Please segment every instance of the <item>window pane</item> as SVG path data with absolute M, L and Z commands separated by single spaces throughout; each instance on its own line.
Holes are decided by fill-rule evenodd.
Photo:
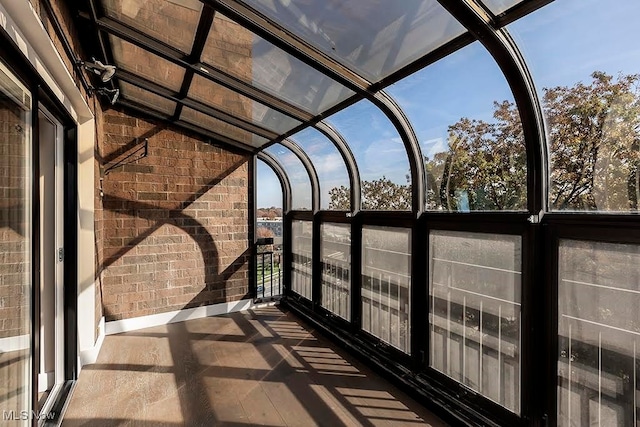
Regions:
M 411 350 L 410 345 L 410 294 L 411 272 L 411 230 L 400 228 L 365 226 L 362 231 L 362 328 L 383 341 L 409 354 Z
M 320 183 L 321 198 L 320 203 L 322 209 L 339 210 L 350 210 L 350 182 L 345 162 L 335 146 L 327 137 L 315 129 L 310 127 L 290 137 L 308 154 L 317 172 Z
M 257 263 L 256 267 L 257 283 L 257 298 L 268 298 L 283 294 L 282 248 L 283 240 L 283 217 L 282 208 L 283 194 L 281 184 L 273 170 L 259 158 L 256 163 L 256 175 L 255 182 L 257 187 L 256 232 L 257 238 L 273 238 L 273 245 L 257 245 Z
M 362 182 L 362 210 L 411 210 L 411 186 L 409 178 L 410 169 L 405 147 L 396 129 L 384 114 L 369 101 L 363 100 L 330 117 L 328 121 L 341 133 L 348 143 L 357 162 Z M 339 187 L 332 187 L 338 189 L 332 192 L 335 196 L 330 197 L 329 204 L 341 204 L 344 197 L 344 192 L 340 192 Z
M 284 133 L 299 125 L 301 122 L 266 106 L 223 86 L 211 81 L 204 77 L 196 75 L 193 79 L 188 96 L 205 104 L 236 117 L 270 130 L 279 134 Z
M 636 245 L 568 240 L 561 240 L 559 246 L 558 323 L 559 335 L 558 374 L 558 426 L 591 425 L 613 426 L 636 425 L 638 419 L 640 366 L 638 359 L 640 349 L 640 246 Z
M 31 410 L 31 297 L 32 293 L 31 238 L 32 223 L 31 212 L 32 201 L 31 186 L 32 165 L 31 148 L 31 95 L 0 62 L 0 172 L 0 246 L 0 337 L 3 346 L 0 350 L 0 411 L 15 411 L 17 417 L 21 410 Z M 25 420 L 14 425 L 30 425 L 30 421 Z
M 298 294 L 310 300 L 312 299 L 312 222 L 296 220 L 292 222 L 292 261 L 291 282 L 292 290 Z
M 197 0 L 103 0 L 103 4 L 106 15 L 143 32 L 156 39 L 161 41 L 186 53 L 190 53 L 203 4 Z
M 429 236 L 430 248 L 430 275 L 429 280 L 431 345 L 430 366 L 516 413 L 520 413 L 520 374 L 522 241 L 520 236 L 494 235 L 475 233 L 447 231 L 432 231 Z
M 640 29 L 636 18 L 640 13 L 640 2 L 634 1 L 605 2 L 594 0 L 566 0 L 554 2 L 510 25 L 509 28 L 522 48 L 539 90 L 545 116 L 551 167 L 549 205 L 554 210 L 626 212 L 637 211 L 640 198 L 640 99 L 640 52 L 636 42 L 640 37 Z
M 279 144 L 274 144 L 265 150 L 278 160 L 283 167 L 290 181 L 292 189 L 291 201 L 292 205 L 292 210 L 312 210 L 312 189 L 309 176 L 300 159 L 292 152 L 287 148 Z
M 134 101 L 151 109 L 162 113 L 166 115 L 173 115 L 177 104 L 175 102 L 126 82 L 121 80 L 119 83 L 121 92 L 123 97 L 128 100 Z
M 118 67 L 147 79 L 157 84 L 177 92 L 181 87 L 185 73 L 185 69 L 147 51 L 137 46 L 115 36 L 109 34 L 114 59 Z
M 329 7 L 323 2 L 312 2 L 305 0 L 275 1 L 271 0 L 248 0 L 247 3 L 326 54 L 345 65 L 351 67 L 372 81 L 377 81 L 465 32 L 464 28 L 434 0 L 407 0 L 385 3 L 383 8 L 379 2 L 364 2 L 356 0 L 350 0 L 334 3 Z
M 355 94 L 348 89 L 246 29 L 220 13 L 216 13 L 202 56 L 202 61 L 232 75 L 315 115 Z
M 478 41 L 391 86 L 388 90 L 410 118 L 425 157 L 427 173 L 427 210 L 464 211 L 525 210 L 527 199 L 527 176 L 526 151 L 520 117 L 511 92 L 505 78 L 494 60 Z
M 268 142 L 267 139 L 239 128 L 223 121 L 187 107 L 184 107 L 181 114 L 181 120 L 185 121 L 217 134 L 230 138 L 236 141 L 256 147 L 260 147 Z
M 347 320 L 351 320 L 350 297 L 351 275 L 351 259 L 350 255 L 351 241 L 350 224 L 337 224 L 327 223 L 321 225 L 321 234 L 322 238 L 321 245 L 322 275 L 322 296 L 321 305 L 333 313 Z

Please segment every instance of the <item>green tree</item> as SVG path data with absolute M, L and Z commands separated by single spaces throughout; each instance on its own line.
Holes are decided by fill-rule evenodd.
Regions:
M 589 84 L 579 82 L 572 86 L 560 86 L 543 89 L 543 107 L 546 120 L 550 158 L 550 205 L 555 209 L 617 211 L 638 210 L 640 197 L 640 98 L 638 88 L 640 75 L 620 75 L 616 78 L 601 72 L 593 72 Z M 428 210 L 526 210 L 527 192 L 527 166 L 523 131 L 517 107 L 511 101 L 494 102 L 493 121 L 476 120 L 463 117 L 448 128 L 447 151 L 435 154 L 432 159 L 425 158 Z M 379 180 L 363 182 L 363 209 L 410 209 L 411 185 L 397 185 L 384 178 Z M 339 208 L 348 198 L 348 188 L 342 187 L 330 190 L 332 208 Z
M 366 210 L 411 210 L 411 188 L 409 184 L 398 184 L 383 176 L 382 178 L 370 181 L 362 181 L 362 208 Z M 329 205 L 329 209 L 338 210 L 348 210 L 350 205 L 350 188 L 343 186 L 332 188 L 329 192 L 330 200 Z

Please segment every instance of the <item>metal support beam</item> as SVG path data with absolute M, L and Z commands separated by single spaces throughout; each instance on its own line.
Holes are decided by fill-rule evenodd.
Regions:
M 283 193 L 283 217 L 291 210 L 291 198 L 292 190 L 290 181 L 282 165 L 272 156 L 268 153 L 263 151 L 257 154 L 258 159 L 262 161 L 270 167 L 273 171 L 280 182 Z
M 323 121 L 319 121 L 314 127 L 328 138 L 335 146 L 344 160 L 350 180 L 350 207 L 352 215 L 354 215 L 361 210 L 361 180 L 356 160 L 347 142 L 339 132 L 329 124 Z
M 253 100 L 268 106 L 282 113 L 301 121 L 310 120 L 313 116 L 307 112 L 265 92 L 222 71 L 202 63 L 193 64 L 189 63 L 189 56 L 142 33 L 108 17 L 99 17 L 94 24 L 102 31 L 122 39 L 166 60 L 171 62 L 232 90 Z
M 287 140 L 280 141 L 280 144 L 289 149 L 301 161 L 309 176 L 312 193 L 312 211 L 314 214 L 320 210 L 320 187 L 318 175 L 313 163 L 304 150 L 297 144 L 291 140 Z

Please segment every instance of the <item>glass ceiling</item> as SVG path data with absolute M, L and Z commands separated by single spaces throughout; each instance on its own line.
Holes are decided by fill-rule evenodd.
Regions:
M 254 153 L 293 135 L 309 137 L 303 132 L 312 124 L 330 117 L 347 135 L 346 141 L 366 182 L 384 177 L 389 178 L 403 191 L 429 186 L 411 173 L 425 167 L 423 156 L 433 155 L 426 145 L 433 137 L 423 132 L 448 111 L 438 108 L 437 101 L 426 98 L 417 104 L 417 96 L 394 100 L 383 92 L 386 87 L 394 94 L 407 76 L 414 78 L 405 92 L 422 91 L 426 86 L 442 92 L 436 81 L 421 83 L 431 75 L 417 72 L 479 39 L 487 50 L 503 49 L 490 40 L 499 28 L 545 5 L 547 0 L 520 1 L 516 0 L 462 0 L 454 4 L 433 0 L 407 0 L 399 2 L 336 0 L 317 2 L 306 0 L 223 0 L 212 2 L 201 0 L 90 0 L 82 14 L 93 24 L 99 49 L 107 55 L 99 60 L 114 64 L 118 70 L 113 81 L 126 105 L 133 105 L 208 136 L 219 135 L 222 143 L 230 142 Z M 428 105 L 433 117 L 411 112 L 420 104 Z M 360 110 L 366 104 L 370 113 L 347 120 L 344 116 Z M 440 120 L 448 126 L 460 118 L 450 116 Z M 486 18 L 477 13 L 477 3 L 490 13 Z M 397 155 L 373 147 L 397 147 Z M 458 61 L 451 55 L 449 62 L 455 67 Z M 384 169 L 379 165 L 394 165 L 394 169 Z M 329 165 L 319 165 L 321 174 Z M 406 127 L 407 119 L 418 120 Z M 384 122 L 384 131 L 375 131 Z

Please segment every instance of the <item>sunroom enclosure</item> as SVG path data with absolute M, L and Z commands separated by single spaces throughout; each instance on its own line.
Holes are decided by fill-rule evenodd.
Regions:
M 93 327 L 103 315 L 112 330 L 138 318 L 266 299 L 274 295 L 273 284 L 265 295 L 265 253 L 274 259 L 269 240 L 259 240 L 256 210 L 282 205 L 282 258 L 276 271 L 281 304 L 415 395 L 431 410 L 451 424 L 553 426 L 640 426 L 640 217 L 640 31 L 635 20 L 640 8 L 636 1 L 556 0 L 410 0 L 395 2 L 344 0 L 36 0 L 17 6 L 0 0 L 0 32 L 0 106 L 3 120 L 0 231 L 3 237 L 0 350 L 19 348 L 19 365 L 8 377 L 25 383 L 2 392 L 37 409 L 42 320 L 41 259 L 47 253 L 63 281 L 64 304 L 56 303 L 69 321 L 59 328 L 70 344 L 53 382 L 77 378 L 76 330 L 85 327 L 76 310 L 94 302 Z M 33 9 L 37 5 L 36 30 L 48 35 L 54 52 L 68 62 L 65 76 L 79 94 L 91 125 L 96 158 L 89 195 L 99 215 L 87 222 L 76 196 L 87 191 L 75 169 L 83 155 L 94 163 L 89 133 L 76 136 L 81 120 L 65 105 L 65 89 L 57 91 L 23 50 L 20 34 L 9 32 L 13 11 Z M 49 117 L 60 129 L 59 190 L 59 237 L 70 252 L 47 252 L 40 248 L 48 227 L 42 178 L 44 137 L 51 135 L 38 120 Z M 83 226 L 93 229 L 96 257 L 93 278 L 100 286 L 81 302 L 77 268 L 85 248 L 76 234 Z M 275 179 L 262 180 L 262 169 L 270 169 Z

